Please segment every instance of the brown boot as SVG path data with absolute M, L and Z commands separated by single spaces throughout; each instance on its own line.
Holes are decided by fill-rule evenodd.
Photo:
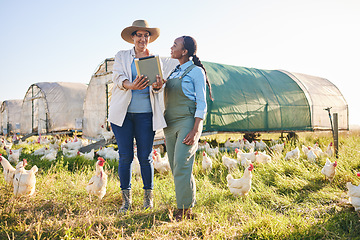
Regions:
M 152 209 L 153 207 L 153 190 L 151 189 L 145 189 L 144 194 L 144 198 L 143 209 Z
M 192 209 L 190 208 L 188 209 L 179 209 L 175 212 L 174 217 L 173 216 L 174 221 L 178 222 L 183 220 L 184 219 L 192 219 L 193 217 Z
M 121 209 L 120 207 L 119 213 L 124 214 L 125 214 L 131 209 L 132 199 L 131 194 L 131 190 L 122 190 L 123 203 L 122 204 Z

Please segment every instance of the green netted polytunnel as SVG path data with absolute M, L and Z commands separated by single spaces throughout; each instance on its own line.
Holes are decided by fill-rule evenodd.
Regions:
M 204 132 L 264 132 L 287 131 L 301 131 L 332 130 L 328 111 L 324 109 L 330 108 L 331 113 L 338 113 L 338 125 L 340 130 L 348 130 L 349 126 L 348 121 L 348 106 L 343 96 L 336 86 L 326 79 L 302 74 L 288 72 L 281 70 L 265 70 L 220 64 L 208 62 L 204 62 L 208 77 L 211 84 L 214 101 L 208 100 L 208 109 L 206 118 L 204 122 Z
M 275 132 L 331 130 L 329 115 L 325 108 L 331 108 L 331 113 L 337 112 L 339 117 L 339 129 L 344 130 L 348 129 L 348 106 L 340 91 L 329 81 L 323 78 L 277 70 L 264 70 L 207 62 L 203 62 L 212 86 L 214 101 L 208 100 L 208 109 L 204 125 L 204 132 Z M 101 125 L 105 125 L 107 120 L 109 103 L 111 98 L 113 57 L 101 63 L 93 75 L 88 86 L 84 103 L 83 136 L 92 139 L 100 139 Z M 175 59 L 161 57 L 164 74 L 166 77 L 179 62 Z M 156 133 L 156 139 L 164 138 L 161 130 Z

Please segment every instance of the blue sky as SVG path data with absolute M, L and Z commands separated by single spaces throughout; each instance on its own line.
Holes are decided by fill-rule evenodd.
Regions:
M 22 99 L 30 85 L 37 82 L 55 81 L 88 83 L 97 66 L 106 58 L 113 57 L 119 49 L 131 49 L 131 45 L 122 40 L 120 34 L 122 29 L 132 24 L 135 19 L 146 19 L 150 25 L 161 28 L 161 38 L 148 46 L 152 51 L 163 56 L 169 56 L 172 43 L 175 38 L 182 35 L 191 35 L 198 41 L 198 55 L 201 60 L 262 69 L 281 69 L 327 78 L 339 88 L 349 105 L 350 124 L 360 124 L 359 90 L 360 82 L 358 71 L 360 51 L 360 0 L 251 0 L 218 1 L 210 0 L 156 1 L 108 1 L 78 0 L 50 1 L 0 0 L 0 83 L 0 101 L 14 99 Z

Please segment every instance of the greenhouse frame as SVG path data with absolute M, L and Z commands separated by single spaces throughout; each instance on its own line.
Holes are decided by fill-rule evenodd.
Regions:
M 40 82 L 31 85 L 27 91 L 24 98 L 21 113 L 21 134 L 28 134 L 35 133 L 39 134 L 59 132 L 79 130 L 82 131 L 83 106 L 87 85 L 83 83 L 61 82 Z
M 1 103 L 0 114 L 1 112 L 1 133 L 2 135 L 11 134 L 15 134 L 20 132 L 21 107 L 22 105 L 23 100 L 19 99 L 14 99 L 16 100 L 6 100 Z

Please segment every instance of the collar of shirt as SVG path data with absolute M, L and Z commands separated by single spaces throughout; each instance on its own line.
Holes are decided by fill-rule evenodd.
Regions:
M 131 50 L 131 52 L 130 52 L 133 58 L 135 58 L 136 53 L 135 52 L 135 45 Z M 149 53 L 149 56 L 154 55 L 149 49 L 147 49 Z
M 174 77 L 178 77 L 181 73 L 185 71 L 187 67 L 188 67 L 192 64 L 193 64 L 191 60 L 189 60 L 189 61 L 181 65 L 177 65 L 173 72 L 170 76 L 172 76 L 174 79 Z
M 181 65 L 179 65 L 180 72 L 181 71 L 185 71 L 185 69 L 187 69 L 192 63 L 192 62 L 190 59 L 189 61 Z

